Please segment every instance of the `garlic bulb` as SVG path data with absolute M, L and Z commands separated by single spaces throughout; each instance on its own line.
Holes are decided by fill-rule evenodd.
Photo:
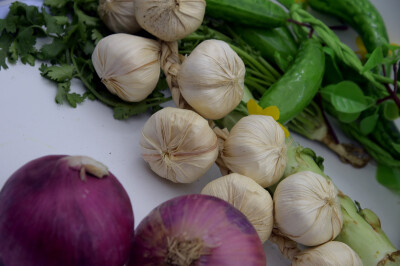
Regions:
M 149 164 L 152 170 L 160 176 L 170 180 L 176 183 L 189 183 L 193 182 L 203 175 L 212 165 L 215 161 L 218 155 L 217 137 L 210 127 L 205 119 L 193 111 L 182 109 L 167 107 L 153 114 L 145 124 L 142 130 L 142 136 L 140 142 L 141 150 L 143 159 Z
M 282 176 L 287 162 L 286 151 L 285 136 L 283 131 L 279 124 L 270 116 L 258 115 L 250 115 L 239 120 L 231 130 L 225 142 L 222 150 L 221 157 L 227 168 L 234 172 L 250 177 L 263 187 L 267 187 L 272 185 L 278 181 Z
M 137 36 L 121 33 L 117 33 L 108 36 L 100 40 L 93 51 L 92 60 L 94 67 L 98 75 L 109 91 L 126 101 L 133 102 L 137 102 L 146 98 L 155 88 L 159 79 L 160 73 L 160 45 L 157 41 Z
M 243 95 L 244 87 L 245 65 L 241 59 L 231 48 L 227 43 L 219 40 L 206 40 L 199 44 L 185 60 L 182 64 L 180 72 L 178 74 L 178 83 L 182 96 L 193 109 L 204 117 L 210 119 L 219 119 L 225 116 L 233 110 L 240 102 Z
M 158 38 L 165 41 L 176 41 L 182 39 L 197 29 L 201 24 L 203 20 L 205 12 L 206 2 L 205 0 L 154 0 L 150 1 L 146 0 L 135 0 L 135 15 L 138 22 L 141 27 Z
M 137 22 L 134 12 L 134 1 L 130 0 L 100 0 L 99 3 L 98 10 L 99 16 L 107 27 L 112 31 L 116 33 L 134 33 L 138 32 L 141 28 Z
M 341 209 L 339 200 L 337 196 L 337 191 L 333 183 L 329 180 L 320 175 L 310 171 L 306 171 L 296 173 L 287 177 L 280 182 L 275 190 L 273 198 L 274 202 L 274 216 L 277 227 L 282 233 L 291 239 L 303 245 L 312 246 L 318 245 L 334 239 L 340 233 L 343 223 Z
M 233 173 L 214 180 L 209 183 L 202 189 L 201 194 L 211 195 L 225 200 L 238 209 L 245 215 L 257 231 L 262 243 L 264 243 L 270 236 L 273 226 L 273 201 L 268 191 L 263 188 L 250 178 L 236 173 Z
M 294 257 L 292 261 L 292 266 L 322 266 L 320 265 L 329 266 L 343 265 L 350 266 L 362 266 L 363 264 L 359 256 L 349 246 L 344 243 L 337 241 L 331 241 L 322 245 L 304 250 Z

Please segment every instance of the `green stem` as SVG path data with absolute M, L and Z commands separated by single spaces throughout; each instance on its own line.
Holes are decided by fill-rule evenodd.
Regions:
M 259 70 L 259 71 L 265 75 L 273 78 L 273 76 L 271 72 L 262 64 L 257 61 L 256 59 L 240 48 L 234 45 L 230 44 L 230 46 L 239 56 L 240 57 L 255 69 Z
M 250 76 L 246 76 L 246 79 L 250 80 L 257 83 L 262 86 L 263 85 L 268 87 L 272 85 L 272 83 L 262 79 L 256 77 Z
M 372 73 L 372 75 L 376 81 L 377 81 L 387 84 L 394 84 L 394 80 L 388 77 L 383 76 L 375 73 Z M 400 81 L 397 81 L 398 86 L 400 86 Z
M 266 90 L 266 88 L 265 87 L 260 85 L 256 82 L 255 82 L 250 79 L 249 80 L 246 76 L 245 80 L 245 84 L 252 92 L 253 90 L 254 89 L 262 95 Z
M 269 62 L 264 59 L 263 57 L 259 56 L 258 59 L 266 68 L 267 69 L 270 71 L 275 78 L 275 81 L 279 79 L 281 76 L 281 75 L 275 68 L 271 66 Z

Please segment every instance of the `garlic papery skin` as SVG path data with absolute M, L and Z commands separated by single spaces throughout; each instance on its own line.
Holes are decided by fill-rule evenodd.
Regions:
M 178 83 L 180 91 L 183 97 L 191 107 L 205 118 L 214 120 L 222 118 L 231 112 L 240 102 L 243 96 L 244 86 L 245 66 L 242 60 L 228 44 L 219 40 L 206 40 L 199 44 L 186 59 L 182 63 L 180 72 L 178 74 Z
M 93 51 L 92 58 L 93 65 L 98 75 L 109 91 L 124 100 L 130 102 L 137 102 L 146 98 L 155 88 L 160 76 L 160 45 L 157 41 L 137 36 L 121 33 L 116 33 L 108 36 L 100 40 Z
M 176 41 L 182 39 L 197 29 L 201 24 L 203 20 L 205 12 L 206 2 L 205 0 L 154 0 L 150 1 L 146 0 L 134 0 L 135 4 L 135 16 L 140 26 L 148 32 L 160 39 L 166 41 Z
M 274 216 L 276 225 L 281 232 L 289 238 L 301 244 L 308 246 L 314 246 L 322 244 L 335 238 L 340 232 L 342 228 L 343 222 L 340 203 L 337 194 L 337 190 L 331 180 L 329 180 L 320 175 L 310 171 L 302 171 L 289 176 L 282 180 L 277 186 L 273 196 L 274 204 Z
M 337 241 L 330 241 L 326 243 L 319 246 L 307 249 L 304 250 L 294 257 L 292 261 L 292 266 L 322 266 L 320 265 L 329 266 L 345 265 L 348 266 L 362 266 L 363 264 L 359 256 L 349 246 L 344 243 Z
M 99 3 L 98 10 L 99 16 L 104 23 L 112 32 L 117 33 L 130 33 L 132 34 L 138 32 L 141 28 L 139 24 L 137 23 L 134 11 L 134 1 L 130 0 L 100 0 Z
M 189 183 L 193 182 L 205 174 L 214 163 L 218 155 L 217 137 L 210 127 L 205 119 L 193 111 L 171 107 L 167 107 L 157 112 L 151 116 L 145 124 L 142 130 L 142 136 L 140 142 L 142 157 L 150 166 L 153 171 L 160 176 L 176 183 Z
M 250 115 L 240 119 L 231 130 L 223 145 L 221 157 L 227 168 L 234 172 L 247 176 L 251 178 L 264 188 L 275 184 L 283 175 L 287 161 L 286 151 L 285 136 L 284 132 L 278 123 L 271 116 L 257 115 Z
M 273 226 L 273 201 L 268 191 L 263 188 L 250 178 L 236 173 L 233 173 L 213 180 L 202 189 L 201 194 L 211 195 L 222 199 L 228 202 L 243 213 L 255 228 L 262 243 L 264 243 L 270 236 Z

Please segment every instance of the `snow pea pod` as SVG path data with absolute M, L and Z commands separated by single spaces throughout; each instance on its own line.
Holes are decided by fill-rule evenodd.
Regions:
M 387 52 L 387 45 L 389 42 L 387 31 L 383 19 L 378 11 L 372 3 L 368 0 L 308 0 L 308 2 L 312 8 L 321 12 L 332 15 L 345 22 L 357 31 L 360 35 L 368 52 L 372 53 L 375 48 L 381 45 L 385 55 Z
M 308 105 L 317 93 L 322 81 L 325 65 L 325 57 L 320 43 L 313 39 L 306 39 L 301 44 L 297 54 L 293 63 L 279 80 L 270 87 L 263 95 L 259 101 L 259 105 L 263 108 L 274 105 L 278 107 L 280 111 L 280 117 L 279 122 L 284 123 L 292 119 Z

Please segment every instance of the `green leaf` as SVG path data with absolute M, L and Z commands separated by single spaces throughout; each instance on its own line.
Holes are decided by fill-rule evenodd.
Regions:
M 6 69 L 8 68 L 6 61 L 10 47 L 12 43 L 12 36 L 6 33 L 2 33 L 4 34 L 0 35 L 0 71 L 1 69 L 1 68 Z
M 342 74 L 337 64 L 335 58 L 334 50 L 328 47 L 323 47 L 323 50 L 325 54 L 325 73 L 324 77 L 323 84 L 334 84 L 338 83 L 344 79 Z
M 35 64 L 35 57 L 31 54 L 26 55 L 21 57 L 21 62 L 24 64 L 28 63 L 29 65 L 34 66 Z
M 68 93 L 66 96 L 67 100 L 71 107 L 76 108 L 77 104 L 81 103 L 85 100 L 86 96 L 85 95 L 81 95 L 76 93 Z
M 93 43 L 89 41 L 85 42 L 83 49 L 83 52 L 87 55 L 91 55 L 93 52 L 95 47 Z
M 72 79 L 73 78 L 74 70 L 75 70 L 74 66 L 70 65 L 52 66 L 48 66 L 43 64 L 40 68 L 41 74 L 45 77 L 58 82 L 64 82 Z
M 392 142 L 391 145 L 399 154 L 400 152 L 400 144 L 398 143 Z
M 99 22 L 100 21 L 99 18 L 90 16 L 86 14 L 81 10 L 78 8 L 76 4 L 75 3 L 74 8 L 75 14 L 77 15 L 78 19 L 79 22 L 85 24 L 85 25 L 95 27 Z
M 353 113 L 344 113 L 338 112 L 337 117 L 341 122 L 345 123 L 349 123 L 353 122 L 358 119 L 359 115 L 360 117 L 361 112 Z
M 64 16 L 53 16 L 46 12 L 47 11 L 43 8 L 42 7 L 42 12 L 44 16 L 46 29 L 47 33 L 52 34 L 60 35 L 64 33 L 64 29 L 68 23 L 68 18 Z
M 60 9 L 66 6 L 66 4 L 70 1 L 68 0 L 44 0 L 44 5 L 48 6 L 49 7 Z
M 58 83 L 57 86 L 57 91 L 56 95 L 55 100 L 57 104 L 61 104 L 65 101 L 66 97 L 66 96 L 69 92 L 71 83 L 69 82 L 71 81 L 66 81 L 68 82 Z
M 146 112 L 147 111 L 149 107 L 146 102 L 145 100 L 140 102 L 128 105 L 122 105 L 124 104 L 117 105 L 114 109 L 114 118 L 120 120 L 128 119 L 131 116 Z
M 17 28 L 18 18 L 17 16 L 6 16 L 8 17 L 4 20 L 2 28 L 3 26 L 5 30 L 5 31 L 9 33 L 15 33 L 17 32 Z
M 40 50 L 38 56 L 40 60 L 48 60 L 57 59 L 58 55 L 62 52 L 67 48 L 62 39 L 58 38 L 54 38 L 52 43 L 43 45 Z
M 104 37 L 97 29 L 93 29 L 92 32 L 91 37 L 94 42 L 94 43 L 96 46 L 98 42 Z
M 11 63 L 15 63 L 18 59 L 17 43 L 15 41 L 10 45 L 9 50 L 8 58 Z
M 321 90 L 321 94 L 323 98 L 331 103 L 338 112 L 345 113 L 358 113 L 368 108 L 372 103 L 370 99 L 365 96 L 363 92 L 357 84 L 351 81 L 343 81 L 343 82 L 325 87 Z
M 382 103 L 383 105 L 383 114 L 386 119 L 390 120 L 394 120 L 399 117 L 399 110 L 396 104 L 393 100 L 389 100 Z
M 360 129 L 362 134 L 367 135 L 371 133 L 374 129 L 376 125 L 379 118 L 379 117 L 378 113 L 375 113 L 362 119 L 360 123 Z
M 36 50 L 34 46 L 36 43 L 36 38 L 33 34 L 33 29 L 31 28 L 25 28 L 24 30 L 20 31 L 16 39 L 17 42 L 17 46 L 18 54 L 22 57 Z
M 382 164 L 378 164 L 377 171 L 377 178 L 378 182 L 395 192 L 400 194 L 400 168 L 396 167 L 390 167 Z
M 383 63 L 383 54 L 382 47 L 380 46 L 378 46 L 372 53 L 369 57 L 367 61 L 364 65 L 361 71 L 361 73 L 365 73 L 366 71 L 370 70 L 379 65 Z

